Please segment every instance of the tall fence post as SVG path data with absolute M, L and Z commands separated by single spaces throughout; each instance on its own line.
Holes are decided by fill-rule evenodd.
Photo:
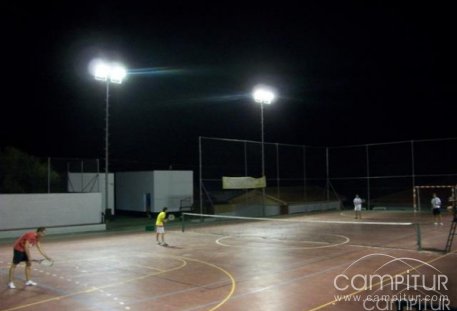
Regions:
M 417 243 L 417 250 L 422 250 L 421 233 L 421 231 L 420 224 L 418 223 L 415 224 L 416 229 Z
M 366 165 L 367 183 L 367 210 L 369 210 L 371 205 L 371 192 L 370 185 L 371 187 L 370 180 L 370 167 L 369 163 L 370 159 L 369 154 L 369 145 L 366 145 Z
M 48 191 L 46 192 L 50 193 L 51 191 L 51 159 L 52 158 L 48 157 L 47 166 L 47 174 L 48 178 L 47 179 L 48 183 L 47 188 Z

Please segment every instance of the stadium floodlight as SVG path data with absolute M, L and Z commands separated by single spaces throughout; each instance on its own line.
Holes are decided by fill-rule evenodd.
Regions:
M 104 81 L 108 81 L 112 83 L 121 84 L 123 80 L 127 74 L 126 69 L 121 65 L 116 63 L 110 64 L 102 62 L 98 62 L 95 66 L 94 71 L 94 75 L 96 80 Z
M 265 177 L 265 171 L 264 148 L 264 116 L 263 108 L 264 104 L 271 104 L 274 100 L 276 96 L 272 89 L 268 87 L 262 86 L 258 86 L 256 87 L 255 87 L 252 95 L 255 102 L 259 103 L 261 107 L 261 146 L 262 152 L 261 150 L 262 162 L 262 177 Z
M 264 139 L 264 104 L 271 104 L 274 100 L 276 96 L 272 89 L 268 87 L 262 86 L 256 86 L 253 91 L 252 95 L 255 102 L 259 103 L 261 107 L 261 157 L 262 173 L 262 177 L 265 178 L 266 183 L 265 168 L 265 162 Z M 263 205 L 265 205 L 265 188 L 263 188 L 262 191 Z
M 105 125 L 105 212 L 104 214 L 107 218 L 109 209 L 109 164 L 109 99 L 110 83 L 121 84 L 127 75 L 126 69 L 121 65 L 117 63 L 108 63 L 101 61 L 96 60 L 91 65 L 93 74 L 96 80 L 106 82 L 106 98 L 105 102 L 106 106 Z
M 254 90 L 253 95 L 253 97 L 255 101 L 255 102 L 263 104 L 270 104 L 274 101 L 275 97 L 275 95 L 273 91 L 271 89 L 262 87 L 258 87 Z

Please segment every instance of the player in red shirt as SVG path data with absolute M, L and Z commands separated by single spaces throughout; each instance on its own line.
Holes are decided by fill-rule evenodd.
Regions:
M 38 250 L 42 256 L 49 260 L 51 260 L 43 251 L 41 247 L 40 242 L 46 231 L 46 228 L 40 227 L 34 232 L 32 231 L 24 233 L 19 239 L 17 239 L 14 245 L 14 253 L 13 260 L 11 266 L 9 270 L 9 280 L 8 287 L 13 289 L 16 288 L 14 281 L 14 274 L 16 267 L 19 263 L 24 261 L 26 262 L 25 271 L 26 281 L 25 286 L 35 286 L 38 284 L 31 280 L 31 272 L 32 258 L 30 248 L 36 245 Z

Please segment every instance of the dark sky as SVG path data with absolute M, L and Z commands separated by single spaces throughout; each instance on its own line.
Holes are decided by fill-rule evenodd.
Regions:
M 186 5 L 175 4 L 161 5 L 154 2 L 94 2 L 42 1 L 37 4 L 8 4 L 2 11 L 2 116 L 0 127 L 0 147 L 13 146 L 31 154 L 45 157 L 104 158 L 105 86 L 91 77 L 87 66 L 92 59 L 101 57 L 123 62 L 130 72 L 126 83 L 111 88 L 110 112 L 111 156 L 114 160 L 197 165 L 198 136 L 260 140 L 260 108 L 250 97 L 251 89 L 258 83 L 268 84 L 277 89 L 279 97 L 274 104 L 265 108 L 265 141 L 270 142 L 324 146 L 346 145 L 422 139 L 455 137 L 456 71 L 456 23 L 452 7 L 436 2 L 375 1 L 306 1 L 294 5 L 283 2 L 257 4 L 253 2 L 200 4 L 196 2 Z

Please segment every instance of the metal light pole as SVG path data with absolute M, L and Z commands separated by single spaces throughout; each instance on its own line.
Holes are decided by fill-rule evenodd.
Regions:
M 100 61 L 96 61 L 98 62 L 94 65 L 94 73 L 95 79 L 106 82 L 106 97 L 105 102 L 106 106 L 105 111 L 105 205 L 104 220 L 107 217 L 110 209 L 109 206 L 109 113 L 110 83 L 121 84 L 123 80 L 126 76 L 126 69 L 120 65 L 115 63 L 109 64 Z
M 265 177 L 265 163 L 264 144 L 264 103 L 262 102 L 260 102 L 261 112 L 261 157 L 262 173 L 262 177 L 266 178 Z
M 109 206 L 109 87 L 110 83 L 108 79 L 106 81 L 106 97 L 105 120 L 105 206 L 104 219 L 105 221 L 108 216 Z
M 271 104 L 275 98 L 275 94 L 270 88 L 263 86 L 258 86 L 253 90 L 253 95 L 254 101 L 260 104 L 261 110 L 261 156 L 262 176 L 265 180 L 265 187 L 262 188 L 262 197 L 264 208 L 265 206 L 265 189 L 266 185 L 265 166 L 264 138 L 264 104 Z

